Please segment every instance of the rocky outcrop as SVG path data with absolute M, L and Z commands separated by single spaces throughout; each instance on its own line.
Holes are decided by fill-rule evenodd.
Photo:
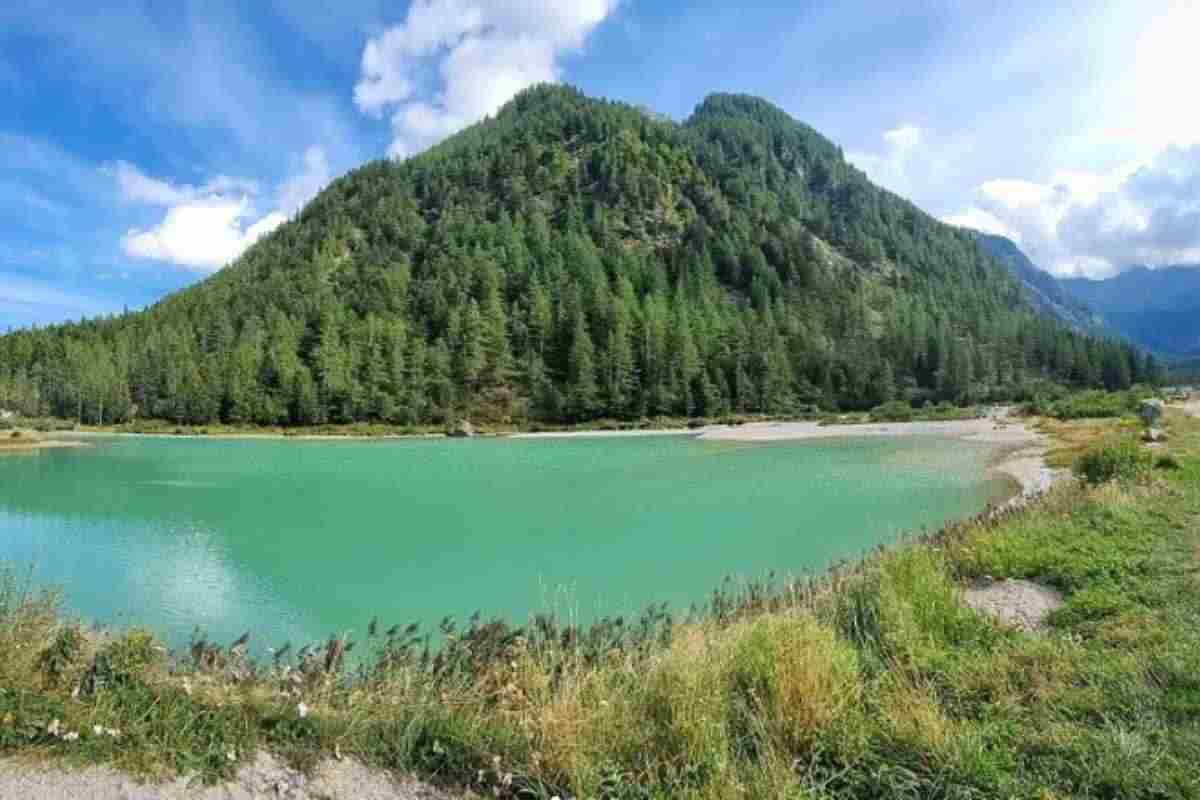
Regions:
M 461 420 L 451 425 L 447 431 L 447 435 L 453 438 L 471 438 L 476 436 L 476 431 L 469 420 Z
M 1163 402 L 1157 399 L 1149 399 L 1142 402 L 1139 408 L 1138 415 L 1145 426 L 1152 429 L 1158 427 L 1163 415 Z

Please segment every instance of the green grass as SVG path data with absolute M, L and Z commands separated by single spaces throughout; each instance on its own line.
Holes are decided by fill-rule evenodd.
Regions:
M 498 796 L 605 798 L 1188 798 L 1200 791 L 1200 422 L 1171 414 L 1169 454 L 1177 468 L 1116 472 L 1112 480 L 1069 481 L 1029 508 L 972 520 L 808 582 L 753 586 L 735 596 L 718 592 L 704 613 L 683 621 L 656 609 L 639 620 L 610 620 L 582 632 L 546 619 L 519 631 L 481 621 L 445 629 L 446 646 L 433 653 L 412 630 L 371 628 L 360 667 L 344 667 L 342 639 L 265 664 L 248 663 L 241 649 L 199 644 L 181 661 L 171 660 L 144 631 L 112 636 L 79 635 L 57 612 L 56 597 L 30 591 L 11 574 L 0 587 L 0 752 L 108 763 L 143 775 L 196 772 L 208 781 L 225 777 L 258 748 L 268 748 L 304 767 L 336 754 Z M 1040 635 L 1005 628 L 962 604 L 962 586 L 984 575 L 1040 581 L 1061 590 L 1066 600 Z M 1090 444 L 1132 439 L 1135 432 L 1114 425 L 1086 428 Z
M 1072 393 L 1055 400 L 1036 400 L 1030 404 L 1030 410 L 1034 413 L 1064 420 L 1117 418 L 1136 414 L 1142 401 L 1155 396 L 1155 391 L 1148 387 L 1138 386 L 1122 392 L 1108 392 L 1100 390 L 1090 390 Z

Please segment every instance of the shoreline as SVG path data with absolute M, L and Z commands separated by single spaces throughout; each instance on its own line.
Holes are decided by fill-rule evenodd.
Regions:
M 854 425 L 823 425 L 813 422 L 753 423 L 735 427 L 713 427 L 702 429 L 697 438 L 703 441 L 760 443 L 855 438 L 895 438 L 934 437 L 996 445 L 999 451 L 988 467 L 987 473 L 1006 476 L 1018 483 L 1018 491 L 1005 505 L 1016 503 L 1046 491 L 1062 478 L 1065 471 L 1050 468 L 1045 461 L 1047 446 L 1046 436 L 1029 428 L 1025 422 L 1010 419 L 1006 412 L 994 417 L 967 420 L 897 423 L 874 423 Z
M 30 454 L 47 449 L 75 448 L 91 446 L 85 442 L 56 438 L 46 438 L 41 435 L 34 436 L 26 432 L 21 439 L 7 439 L 0 440 L 0 456 L 23 454 Z
M 1017 490 L 1006 506 L 1049 490 L 1066 472 L 1050 468 L 1045 462 L 1046 436 L 1030 429 L 1026 422 L 1010 418 L 1006 409 L 994 416 L 965 420 L 823 425 L 814 421 L 776 422 L 751 422 L 740 425 L 712 425 L 696 428 L 644 428 L 629 430 L 580 430 L 485 433 L 471 438 L 527 440 L 633 438 L 664 436 L 680 437 L 689 436 L 701 441 L 752 443 L 792 442 L 852 438 L 895 438 L 934 437 L 996 445 L 998 452 L 987 468 L 988 473 L 1008 477 L 1017 484 Z M 77 439 L 128 437 L 164 439 L 337 442 L 435 440 L 455 438 L 441 433 L 387 434 L 289 434 L 261 432 L 198 434 L 187 433 L 98 431 L 55 431 L 39 442 L 11 449 L 29 453 L 41 447 L 87 447 L 88 443 Z

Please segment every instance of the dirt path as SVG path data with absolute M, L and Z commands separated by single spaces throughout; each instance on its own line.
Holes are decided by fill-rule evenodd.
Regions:
M 4 800 L 196 800 L 262 800 L 266 798 L 286 798 L 290 800 L 452 800 L 451 796 L 415 780 L 397 780 L 385 772 L 369 769 L 353 761 L 329 761 L 320 766 L 310 778 L 282 764 L 272 756 L 260 753 L 254 762 L 242 768 L 234 781 L 208 788 L 183 779 L 160 784 L 143 784 L 108 768 L 94 767 L 77 771 L 67 771 L 60 765 L 31 765 L 11 760 L 0 762 L 0 797 Z

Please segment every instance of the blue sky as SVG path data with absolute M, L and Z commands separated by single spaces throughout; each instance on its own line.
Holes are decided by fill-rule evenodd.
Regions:
M 711 90 L 762 95 L 834 139 L 871 177 L 944 219 L 1009 234 L 1040 264 L 1058 273 L 1106 275 L 1132 264 L 1200 261 L 1200 108 L 1187 88 L 1200 63 L 1192 38 L 1200 26 L 1200 6 L 1187 0 L 1034 3 L 934 0 L 920 2 L 651 2 L 647 0 L 421 0 L 412 4 L 378 0 L 221 2 L 50 2 L 16 0 L 0 8 L 0 321 L 0 330 L 137 308 L 213 272 L 295 211 L 333 177 L 371 158 L 408 156 L 495 109 L 522 87 L 543 80 L 566 80 L 595 95 L 642 104 L 681 120 Z

